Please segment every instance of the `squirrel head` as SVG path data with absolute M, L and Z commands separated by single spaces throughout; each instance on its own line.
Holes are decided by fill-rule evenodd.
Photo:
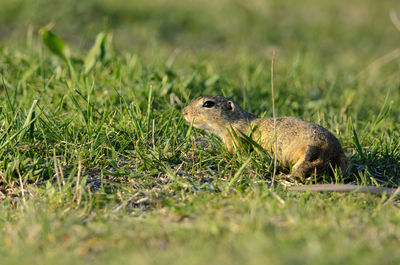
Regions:
M 224 134 L 231 125 L 241 122 L 246 122 L 255 116 L 246 112 L 231 99 L 218 96 L 207 96 L 203 97 L 200 97 L 196 99 L 183 110 L 183 115 L 187 122 L 192 123 L 193 121 L 193 126 L 197 128 L 206 130 L 219 135 Z

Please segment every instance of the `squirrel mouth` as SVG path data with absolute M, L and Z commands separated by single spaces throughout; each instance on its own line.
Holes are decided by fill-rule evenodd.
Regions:
M 183 115 L 186 121 L 190 123 L 191 121 L 191 120 L 188 113 L 186 112 L 184 113 L 183 114 Z
M 184 114 L 184 119 L 190 124 L 194 123 L 193 124 L 193 126 L 196 127 L 196 122 L 194 118 L 191 118 L 189 114 L 187 113 Z
M 184 117 L 185 119 L 188 123 L 192 123 L 192 120 L 194 123 L 194 120 L 192 119 L 190 119 L 189 115 L 185 115 Z

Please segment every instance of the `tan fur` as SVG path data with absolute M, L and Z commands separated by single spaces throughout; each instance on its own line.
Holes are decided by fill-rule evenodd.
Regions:
M 347 159 L 339 142 L 335 136 L 326 129 L 316 124 L 299 119 L 295 117 L 276 117 L 277 145 L 278 146 L 276 154 L 277 158 L 283 165 L 287 166 L 292 165 L 292 175 L 298 177 L 308 175 L 315 172 L 320 173 L 336 167 L 340 168 L 344 174 L 347 169 Z M 258 142 L 262 147 L 268 150 L 272 150 L 274 139 L 274 123 L 272 118 L 262 119 L 245 111 L 238 105 L 230 99 L 222 97 L 199 97 L 184 109 L 183 113 L 185 118 L 189 123 L 193 122 L 193 126 L 197 128 L 206 130 L 218 136 L 224 143 L 228 151 L 232 153 L 235 151 L 234 146 L 234 141 L 231 136 L 230 128 L 248 135 L 254 140 Z M 211 101 L 215 103 L 214 107 L 207 108 L 202 105 L 207 101 Z

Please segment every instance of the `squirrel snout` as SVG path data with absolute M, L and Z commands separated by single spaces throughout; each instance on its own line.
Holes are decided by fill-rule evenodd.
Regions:
M 184 108 L 182 112 L 184 117 L 185 117 L 189 116 L 189 112 L 188 108 Z
M 189 113 L 185 108 L 183 111 L 183 115 L 185 119 L 185 120 L 189 122 Z

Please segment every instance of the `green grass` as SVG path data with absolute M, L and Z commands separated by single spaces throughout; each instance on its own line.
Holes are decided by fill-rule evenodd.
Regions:
M 180 111 L 194 98 L 201 95 L 229 95 L 247 110 L 263 117 L 271 116 L 270 66 L 273 50 L 277 54 L 275 72 L 275 104 L 278 115 L 293 115 L 318 123 L 332 131 L 339 139 L 352 162 L 351 174 L 347 177 L 339 176 L 300 181 L 306 183 L 354 183 L 375 185 L 398 186 L 400 182 L 400 58 L 399 54 L 400 34 L 389 19 L 390 9 L 400 14 L 396 1 L 322 1 L 310 0 L 292 3 L 279 1 L 144 1 L 97 0 L 83 1 L 33 1 L 14 0 L 0 2 L 0 264 L 112 264 L 225 264 L 399 264 L 400 220 L 398 200 L 384 195 L 354 194 L 315 194 L 290 192 L 280 185 L 274 190 L 269 189 L 274 164 L 270 157 L 244 149 L 233 155 L 226 152 L 221 142 L 214 136 L 190 127 L 183 119 Z M 45 46 L 39 30 L 52 21 L 56 23 L 52 31 L 60 36 L 70 48 L 71 57 L 60 59 Z M 105 45 L 106 55 L 90 69 L 85 58 L 100 31 L 111 32 L 113 46 Z M 278 184 L 288 170 L 278 168 Z

